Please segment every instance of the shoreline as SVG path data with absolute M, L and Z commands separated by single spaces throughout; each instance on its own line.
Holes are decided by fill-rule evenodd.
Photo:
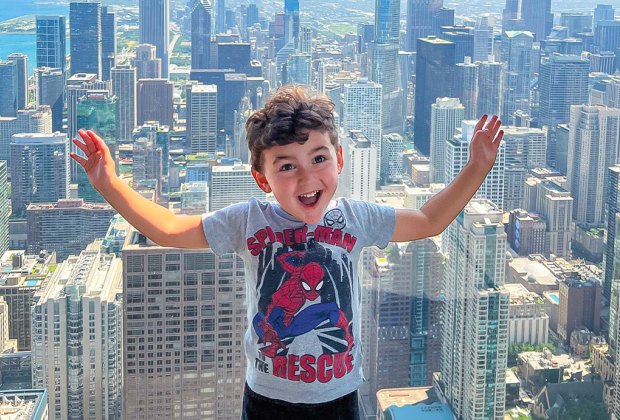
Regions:
M 0 30 L 0 35 L 36 35 L 36 32 L 34 31 L 20 31 L 14 32 L 16 31 L 1 32 Z

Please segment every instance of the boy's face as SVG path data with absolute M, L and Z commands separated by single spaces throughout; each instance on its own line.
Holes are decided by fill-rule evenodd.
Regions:
M 328 132 L 310 130 L 308 140 L 302 144 L 296 143 L 268 148 L 262 152 L 261 173 L 252 168 L 253 176 L 261 189 L 267 193 L 273 192 L 277 200 L 284 210 L 297 219 L 310 224 L 318 223 L 322 218 L 324 212 L 335 193 L 338 182 L 338 176 L 343 166 L 342 150 L 339 146 L 337 151 L 331 143 Z

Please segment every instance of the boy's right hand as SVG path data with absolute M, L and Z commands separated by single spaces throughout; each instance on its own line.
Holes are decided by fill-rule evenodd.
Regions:
M 115 163 L 107 146 L 101 138 L 91 130 L 79 130 L 78 134 L 83 139 L 83 143 L 74 137 L 73 142 L 84 154 L 86 158 L 80 156 L 75 153 L 69 155 L 84 168 L 89 180 L 96 190 L 100 192 L 108 186 L 116 176 Z

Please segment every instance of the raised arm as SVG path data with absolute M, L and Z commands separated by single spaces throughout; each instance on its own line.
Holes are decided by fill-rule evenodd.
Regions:
M 167 209 L 145 198 L 131 188 L 124 182 L 116 176 L 114 160 L 105 142 L 92 131 L 78 130 L 83 142 L 73 138 L 75 145 L 84 152 L 86 159 L 72 152 L 70 156 L 83 167 L 92 185 L 106 200 L 115 209 L 134 227 L 154 242 L 162 246 L 185 248 L 204 248 L 209 247 L 202 226 L 202 217 L 198 215 L 187 216 L 176 215 Z
M 410 241 L 438 235 L 450 224 L 463 209 L 474 195 L 494 165 L 498 149 L 504 133 L 499 130 L 501 123 L 496 115 L 487 122 L 487 115 L 480 119 L 475 128 L 475 132 L 470 145 L 470 154 L 469 161 L 457 176 L 441 191 L 426 202 L 419 210 L 403 209 L 396 209 L 396 224 L 391 241 Z

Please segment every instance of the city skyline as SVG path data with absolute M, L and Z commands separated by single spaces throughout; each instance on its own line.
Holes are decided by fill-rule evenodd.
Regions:
M 601 418 L 620 419 L 620 392 L 611 393 L 620 379 L 620 316 L 620 181 L 620 6 L 606 2 L 497 1 L 381 0 L 314 2 L 294 0 L 93 0 L 73 0 L 54 5 L 26 1 L 0 13 L 0 266 L 0 392 L 19 393 L 19 389 L 47 389 L 25 397 L 48 409 L 28 418 L 38 419 L 141 418 L 238 419 L 247 375 L 265 374 L 298 382 L 348 374 L 346 356 L 363 366 L 365 379 L 358 392 L 361 419 L 404 418 L 427 404 L 463 420 L 573 416 L 584 408 Z M 188 250 L 158 245 L 126 222 L 95 188 L 71 153 L 84 154 L 71 140 L 84 128 L 100 133 L 110 150 L 118 178 L 145 198 L 179 215 L 202 215 L 246 202 L 268 206 L 276 200 L 255 182 L 245 123 L 281 85 L 306 85 L 329 98 L 334 105 L 334 127 L 344 159 L 336 196 L 402 209 L 418 210 L 468 167 L 476 121 L 484 115 L 500 115 L 504 134 L 494 165 L 467 206 L 441 234 L 421 240 L 363 249 L 345 268 L 360 307 L 346 308 L 310 332 L 286 337 L 272 350 L 264 324 L 280 309 L 263 296 L 259 306 L 269 308 L 263 322 L 252 319 L 246 304 L 265 284 L 252 283 L 240 251 L 219 255 L 221 248 Z M 318 224 L 316 242 L 334 241 L 347 248 L 352 238 L 336 238 L 350 221 L 329 212 Z M 256 231 L 254 247 L 281 242 L 292 253 L 304 250 L 297 233 Z M 304 275 L 293 258 L 275 254 L 260 267 L 272 276 L 282 265 L 281 282 Z M 330 270 L 326 292 L 316 285 L 320 304 L 327 305 L 343 291 Z M 295 360 L 297 349 L 309 343 L 322 349 L 324 361 Z M 339 349 L 352 339 L 342 323 L 348 316 L 357 348 Z M 403 407 L 392 406 L 388 393 L 400 388 Z M 257 354 L 245 353 L 258 334 L 263 346 Z

